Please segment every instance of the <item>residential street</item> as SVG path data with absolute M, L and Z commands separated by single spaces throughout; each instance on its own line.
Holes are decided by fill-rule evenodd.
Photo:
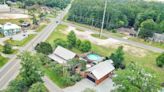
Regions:
M 33 39 L 26 45 L 20 49 L 20 52 L 22 52 L 26 50 L 27 51 L 34 51 L 34 47 L 35 47 L 37 43 L 41 42 L 46 40 L 53 31 L 58 25 L 67 13 L 71 6 L 70 4 L 68 7 L 59 14 L 58 15 L 55 19 L 51 19 L 51 23 L 49 24 L 48 25 L 44 30 L 39 33 L 38 34 L 34 39 Z M 20 61 L 21 60 L 17 59 L 17 56 L 13 56 L 13 57 L 5 66 L 0 69 L 0 90 L 1 90 L 7 87 L 7 86 L 12 79 L 16 78 L 17 74 L 18 75 L 20 67 L 21 67 L 20 65 Z M 52 88 L 48 88 L 50 92 L 55 92 L 51 89 L 55 89 L 54 88 L 53 86 L 49 86 Z M 48 85 L 52 85 L 49 82 L 45 81 L 46 83 L 44 84 Z M 57 21 L 59 22 L 56 22 Z
M 103 34 L 103 36 L 110 38 L 115 39 L 124 43 L 127 44 L 137 47 L 149 50 L 155 52 L 160 53 L 164 52 L 164 49 L 161 49 L 156 47 L 150 46 L 137 42 L 131 41 L 126 39 L 115 37 L 111 35 L 107 34 Z M 91 29 L 76 25 L 72 23 L 64 22 L 61 23 L 63 24 L 74 27 L 84 30 L 89 31 L 90 29 L 90 31 L 92 30 Z M 94 31 L 91 32 L 94 32 L 97 34 L 100 34 L 98 32 Z

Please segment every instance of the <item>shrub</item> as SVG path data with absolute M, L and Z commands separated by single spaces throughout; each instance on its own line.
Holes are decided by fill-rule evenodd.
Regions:
M 55 47 L 55 48 L 59 45 L 66 48 L 68 47 L 68 43 L 65 41 L 61 39 L 56 39 L 55 41 L 54 39 Z
M 163 67 L 164 63 L 164 53 L 163 53 L 156 58 L 156 62 L 157 66 L 162 67 Z
M 38 53 L 42 53 L 47 55 L 53 52 L 52 46 L 48 43 L 44 42 L 42 42 L 38 44 L 37 45 L 35 48 L 35 49 Z
M 68 45 L 69 48 L 75 47 L 76 43 L 76 38 L 77 40 L 76 35 L 74 32 L 75 31 L 71 31 L 68 35 L 67 37 Z
M 91 45 L 90 41 L 86 41 L 88 40 L 85 41 L 80 44 L 80 48 L 79 49 L 83 52 L 87 52 L 91 50 Z
M 13 52 L 12 47 L 10 44 L 5 44 L 3 48 L 3 53 L 7 54 L 11 54 Z

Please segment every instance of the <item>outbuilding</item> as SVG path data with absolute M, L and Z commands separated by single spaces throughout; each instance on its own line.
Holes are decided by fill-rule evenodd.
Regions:
M 113 72 L 115 69 L 113 65 L 112 66 L 111 62 L 107 61 L 103 61 L 105 62 L 102 62 L 90 68 L 86 71 L 86 77 L 90 80 L 96 83 L 97 84 L 101 83 L 103 81 L 109 77 L 111 77 L 113 73 Z
M 76 53 L 73 52 L 63 47 L 59 46 L 57 46 L 57 47 L 53 53 L 53 54 L 48 55 L 49 58 L 61 64 L 65 64 L 66 63 L 70 60 L 77 57 Z

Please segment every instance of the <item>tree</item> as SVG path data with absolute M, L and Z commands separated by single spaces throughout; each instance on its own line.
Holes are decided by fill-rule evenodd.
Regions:
M 42 53 L 47 55 L 52 53 L 53 51 L 52 47 L 49 43 L 45 42 L 40 42 L 42 43 L 37 44 L 35 48 L 35 49 L 38 53 Z
M 163 67 L 164 65 L 164 53 L 163 53 L 156 58 L 156 63 L 159 67 Z
M 124 60 L 124 57 L 123 46 L 122 46 L 118 47 L 118 48 L 115 53 L 112 53 L 110 57 L 111 60 L 112 58 L 115 68 L 119 68 L 122 64 Z
M 75 47 L 77 38 L 76 37 L 75 33 L 73 32 L 75 31 L 71 31 L 68 35 L 67 37 L 68 45 L 69 48 Z
M 85 41 L 80 44 L 80 48 L 79 48 L 82 52 L 86 52 L 90 51 L 92 47 L 91 48 L 91 44 L 90 41 L 86 41 L 88 40 Z
M 48 92 L 46 88 L 43 83 L 39 82 L 38 82 L 34 84 L 33 84 L 30 88 L 28 92 Z
M 154 32 L 155 32 L 156 28 L 156 24 L 152 19 L 148 19 L 148 20 L 142 22 L 141 25 L 140 30 L 139 37 L 146 39 L 149 39 L 147 38 L 152 37 Z
M 38 20 L 37 20 L 35 15 L 34 14 L 32 20 L 34 25 L 38 25 Z
M 113 80 L 116 86 L 117 86 L 115 90 L 117 92 L 135 92 L 133 91 L 138 92 L 157 92 L 159 89 L 159 85 L 157 81 L 156 82 L 156 77 L 150 73 L 146 71 L 141 67 L 136 64 L 136 63 L 133 62 L 128 65 L 128 67 L 124 70 L 118 70 L 117 72 L 117 76 L 113 78 Z
M 42 82 L 41 76 L 42 78 L 43 74 L 43 71 L 42 73 L 40 65 L 40 60 L 37 55 L 33 55 L 29 52 L 23 52 L 23 54 L 22 52 L 20 56 L 21 62 L 21 66 L 22 66 L 20 70 L 20 75 L 23 79 L 28 87 L 37 82 Z
M 13 50 L 12 51 L 12 46 L 9 44 L 5 44 L 3 48 L 3 53 L 7 54 L 11 54 Z
M 3 91 L 6 92 L 23 92 L 23 89 L 26 88 L 26 84 L 25 83 L 22 79 L 23 78 L 18 77 L 17 78 L 9 83 L 8 88 Z

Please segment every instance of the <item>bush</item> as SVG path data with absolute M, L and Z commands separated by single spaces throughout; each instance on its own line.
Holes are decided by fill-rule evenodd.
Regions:
M 77 40 L 76 35 L 74 32 L 75 31 L 71 31 L 68 35 L 67 37 L 68 45 L 69 48 L 75 47 L 76 43 L 76 38 Z
M 83 52 L 87 52 L 91 50 L 91 45 L 90 41 L 86 41 L 88 40 L 85 41 L 80 44 L 80 48 L 79 49 Z
M 30 88 L 28 92 L 48 92 L 46 88 L 43 83 L 39 82 L 35 83 L 30 87 Z
M 76 42 L 76 48 L 79 48 L 81 44 L 81 40 L 79 38 Z
M 163 67 L 164 63 L 164 53 L 163 53 L 156 58 L 156 62 L 157 66 L 162 67 Z
M 38 44 L 37 45 L 35 48 L 35 49 L 38 53 L 42 53 L 47 55 L 52 53 L 53 51 L 52 47 L 49 43 L 43 42 L 42 42 Z
M 54 39 L 55 47 L 55 48 L 59 45 L 66 48 L 68 47 L 68 43 L 65 41 L 61 39 L 56 39 L 55 41 Z
M 3 53 L 7 54 L 11 54 L 13 52 L 12 47 L 10 44 L 5 44 L 3 48 Z
M 111 31 L 112 33 L 116 33 L 117 32 L 116 29 L 112 29 Z

